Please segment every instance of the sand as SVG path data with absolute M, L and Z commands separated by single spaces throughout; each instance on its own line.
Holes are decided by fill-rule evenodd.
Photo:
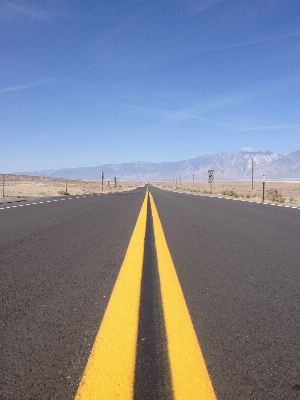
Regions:
M 252 181 L 223 181 L 215 181 L 212 185 L 212 194 L 211 191 L 211 185 L 207 182 L 181 182 L 177 182 L 177 185 L 172 182 L 161 182 L 159 186 L 168 190 L 190 192 L 190 193 L 210 195 L 220 197 L 243 199 L 251 201 L 262 201 L 262 191 L 263 185 L 261 181 L 254 181 L 253 188 L 252 190 Z M 300 180 L 296 180 L 292 181 L 265 181 L 265 202 L 286 205 L 293 207 L 300 207 Z
M 3 189 L 2 178 L 0 182 L 0 204 L 21 199 L 29 199 L 47 197 L 73 195 L 78 195 L 100 193 L 106 193 L 129 190 L 136 188 L 139 183 L 125 182 L 117 182 L 116 188 L 114 182 L 114 181 L 104 182 L 103 191 L 102 190 L 101 180 L 87 181 L 89 180 L 70 180 L 55 178 L 37 177 L 14 175 L 5 174 L 4 194 L 3 198 Z

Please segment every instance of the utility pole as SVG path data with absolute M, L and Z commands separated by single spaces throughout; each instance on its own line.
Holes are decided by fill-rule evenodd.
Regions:
M 254 161 L 252 157 L 252 191 L 254 187 L 253 183 L 254 173 Z
M 115 187 L 116 189 L 117 183 L 117 177 L 114 177 Z
M 223 187 L 224 189 L 224 185 L 223 172 L 224 172 L 222 168 L 222 181 Z
M 103 184 L 104 178 L 104 174 L 103 170 L 101 174 L 102 186 L 102 192 L 103 190 Z

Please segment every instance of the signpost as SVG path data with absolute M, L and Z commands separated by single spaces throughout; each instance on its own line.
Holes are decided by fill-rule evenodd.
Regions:
M 214 170 L 208 170 L 208 181 L 210 184 L 210 192 L 212 195 L 212 184 L 214 181 Z
M 265 175 L 263 175 L 263 182 L 262 197 L 262 201 L 264 204 L 265 194 Z

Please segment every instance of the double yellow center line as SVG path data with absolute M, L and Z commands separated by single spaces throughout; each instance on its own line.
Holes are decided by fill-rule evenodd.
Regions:
M 167 343 L 173 391 L 175 400 L 194 400 L 198 399 L 211 400 L 216 398 L 187 307 L 166 240 L 160 220 L 152 195 L 147 191 L 122 265 L 85 370 L 76 395 L 75 400 L 114 400 L 119 399 L 130 400 L 134 399 L 134 380 L 137 349 L 138 326 L 145 237 L 146 229 L 148 196 L 150 197 L 159 274 L 160 286 L 167 337 Z

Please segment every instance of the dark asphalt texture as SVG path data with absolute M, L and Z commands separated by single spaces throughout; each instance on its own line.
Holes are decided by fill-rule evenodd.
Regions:
M 212 381 L 218 400 L 300 400 L 300 210 L 253 203 L 167 192 L 155 188 L 151 188 L 168 244 Z
M 111 194 L 68 200 L 27 206 L 2 210 L 0 214 L 0 263 L 1 269 L 0 292 L 0 399 L 11 400 L 29 399 L 34 400 L 54 399 L 67 400 L 74 398 L 88 358 L 131 237 L 145 194 L 145 189 L 137 189 L 130 192 Z
M 157 258 L 156 253 L 153 222 L 150 201 L 148 198 L 147 219 L 143 267 L 141 289 L 138 334 L 134 389 L 134 400 L 174 400 L 173 394 L 168 352 L 166 331 L 163 314 L 162 297 L 161 298 Z
M 253 203 L 175 193 L 150 188 L 154 198 L 183 291 L 218 400 L 297 400 L 300 396 L 300 210 Z M 130 192 L 68 199 L 61 201 L 0 210 L 0 396 L 0 400 L 45 399 L 73 400 L 121 265 L 145 194 L 145 189 L 141 188 Z M 157 286 L 156 270 L 147 270 L 143 277 L 144 310 L 159 319 L 160 311 L 147 304 L 151 297 L 149 288 Z M 155 257 L 151 245 L 144 261 L 144 272 Z M 159 305 L 159 294 L 155 292 L 151 301 Z M 150 227 L 147 241 L 153 242 Z M 148 322 L 143 316 L 144 332 Z M 145 333 L 141 330 L 139 342 Z M 153 336 L 160 330 L 155 327 Z

